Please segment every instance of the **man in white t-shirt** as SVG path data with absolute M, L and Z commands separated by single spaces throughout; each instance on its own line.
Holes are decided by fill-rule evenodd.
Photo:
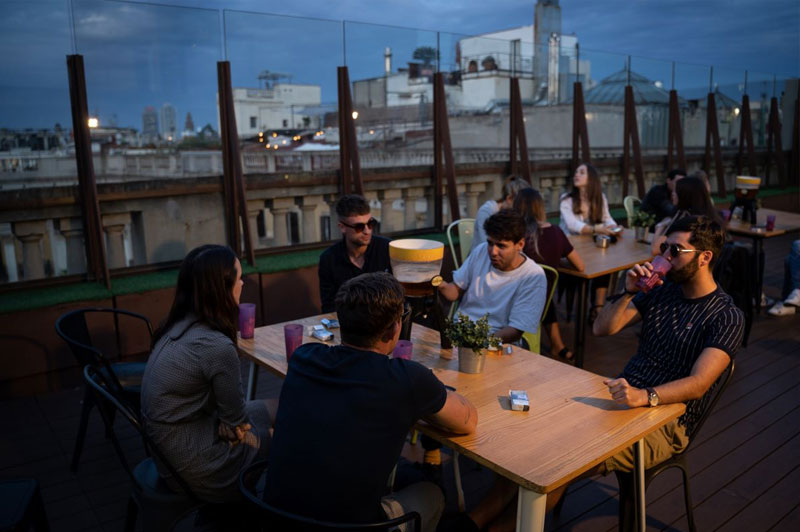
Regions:
M 484 224 L 487 241 L 475 248 L 460 268 L 453 272 L 453 282 L 440 284 L 439 291 L 450 302 L 462 297 L 458 311 L 475 320 L 488 313 L 492 333 L 507 343 L 518 341 L 524 332 L 535 333 L 538 329 L 546 298 L 547 280 L 543 269 L 522 252 L 525 243 L 526 225 L 521 215 L 511 209 L 504 209 L 488 218 Z

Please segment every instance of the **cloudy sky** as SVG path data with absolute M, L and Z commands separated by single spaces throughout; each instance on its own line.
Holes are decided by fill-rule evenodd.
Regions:
M 141 111 L 147 105 L 160 106 L 167 101 L 176 106 L 181 128 L 187 111 L 192 113 L 196 126 L 216 122 L 216 62 L 226 56 L 231 62 L 234 86 L 258 86 L 257 74 L 264 69 L 291 74 L 293 81 L 323 85 L 323 102 L 335 102 L 335 67 L 346 61 L 353 80 L 381 74 L 383 49 L 392 46 L 396 67 L 409 59 L 416 46 L 436 45 L 438 35 L 443 65 L 453 61 L 455 44 L 459 38 L 533 23 L 533 0 L 508 0 L 297 0 L 282 4 L 260 0 L 161 0 L 161 5 L 100 0 L 72 0 L 72 17 L 69 11 L 70 0 L 2 0 L 0 10 L 0 127 L 52 127 L 54 123 L 69 124 L 69 102 L 64 56 L 75 49 L 85 57 L 90 110 L 99 114 L 102 122 L 141 128 Z M 625 55 L 632 55 L 633 69 L 669 83 L 671 61 L 675 61 L 679 86 L 707 87 L 710 65 L 714 65 L 715 83 L 740 86 L 745 68 L 750 71 L 751 91 L 770 92 L 773 72 L 782 78 L 800 75 L 800 2 L 793 0 L 561 0 L 562 32 L 578 35 L 583 56 L 591 60 L 593 77 L 600 78 L 621 66 Z

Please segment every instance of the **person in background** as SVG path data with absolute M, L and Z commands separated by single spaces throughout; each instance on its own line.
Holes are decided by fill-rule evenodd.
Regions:
M 538 329 L 546 297 L 547 281 L 544 270 L 522 252 L 525 242 L 526 226 L 521 214 L 511 209 L 503 209 L 487 219 L 484 226 L 488 240 L 470 253 L 463 265 L 453 273 L 453 283 L 444 282 L 439 285 L 439 290 L 443 297 L 449 301 L 461 300 L 458 311 L 476 320 L 488 313 L 491 333 L 501 338 L 504 343 L 517 342 L 525 331 L 535 333 Z
M 655 222 L 658 223 L 665 218 L 674 214 L 675 210 L 674 204 L 672 203 L 671 196 L 674 190 L 676 182 L 686 176 L 686 170 L 677 168 L 669 172 L 663 185 L 654 185 L 647 193 L 643 199 L 639 210 L 655 215 Z
M 678 220 L 687 216 L 705 216 L 724 228 L 724 223 L 715 208 L 705 183 L 699 178 L 691 176 L 680 179 L 676 182 L 671 197 L 676 209 L 674 215 L 665 218 L 656 225 L 652 243 L 652 251 L 654 255 L 660 253 L 660 246 L 666 239 L 666 235 L 671 225 Z
M 510 176 L 504 183 L 502 187 L 502 197 L 497 200 L 487 200 L 479 209 L 475 219 L 473 237 L 470 252 L 481 244 L 486 242 L 486 234 L 484 230 L 484 223 L 490 216 L 502 209 L 511 208 L 515 197 L 518 192 L 523 189 L 530 188 L 530 184 L 525 180 L 516 176 Z
M 363 273 L 382 272 L 391 272 L 391 265 L 389 255 L 389 239 L 372 234 L 378 226 L 378 222 L 371 216 L 369 203 L 360 195 L 351 194 L 342 196 L 337 202 L 335 208 L 338 219 L 338 225 L 343 238 L 320 255 L 318 271 L 321 302 L 321 312 L 326 313 L 335 311 L 335 298 L 339 288 L 345 282 Z
M 522 215 L 527 227 L 526 240 L 523 250 L 525 254 L 539 264 L 543 264 L 556 268 L 566 262 L 577 271 L 583 271 L 584 267 L 583 261 L 578 253 L 573 247 L 560 228 L 547 222 L 546 213 L 541 195 L 533 188 L 521 190 L 516 196 L 513 208 Z M 551 342 L 551 352 L 562 358 L 573 360 L 573 354 L 566 346 L 562 338 L 557 318 L 554 301 L 552 301 L 542 320 Z M 550 294 L 550 279 L 548 279 L 547 293 Z
M 343 284 L 336 297 L 336 310 L 340 324 L 341 345 L 309 343 L 298 348 L 291 357 L 286 378 L 282 386 L 266 478 L 264 500 L 283 510 L 320 520 L 350 523 L 376 521 L 399 517 L 411 511 L 420 512 L 423 532 L 434 532 L 444 507 L 444 497 L 439 487 L 428 481 L 414 483 L 386 495 L 387 483 L 410 431 L 420 418 L 457 434 L 474 433 L 478 421 L 476 408 L 463 396 L 447 389 L 431 370 L 415 361 L 390 357 L 398 340 L 406 310 L 403 286 L 388 273 L 370 273 L 358 276 Z
M 692 176 L 701 180 L 705 185 L 710 196 L 711 194 L 711 184 L 707 173 L 701 169 L 697 169 L 692 175 Z
M 621 235 L 621 229 L 611 216 L 609 212 L 607 199 L 602 190 L 598 172 L 591 164 L 583 163 L 577 168 L 573 177 L 573 185 L 570 191 L 561 197 L 560 208 L 561 220 L 560 227 L 566 234 L 575 235 L 581 234 L 586 235 Z M 590 316 L 591 320 L 604 303 L 610 277 L 606 275 L 592 280 L 594 300 Z
M 226 246 L 208 245 L 190 251 L 181 265 L 174 300 L 167 319 L 154 335 L 154 345 L 143 376 L 141 395 L 141 411 L 145 430 L 169 462 L 182 476 L 198 497 L 207 502 L 239 501 L 238 476 L 255 458 L 265 458 L 270 440 L 270 415 L 265 401 L 246 401 L 242 390 L 240 361 L 236 346 L 238 305 L 242 287 L 241 266 L 233 251 Z M 170 487 L 179 491 L 179 485 L 172 479 L 167 470 L 156 461 L 159 473 Z
M 783 300 L 776 303 L 768 312 L 770 315 L 777 316 L 791 315 L 796 313 L 798 307 L 800 307 L 800 240 L 795 240 L 791 246 L 790 252 L 785 259 L 785 273 L 782 296 Z

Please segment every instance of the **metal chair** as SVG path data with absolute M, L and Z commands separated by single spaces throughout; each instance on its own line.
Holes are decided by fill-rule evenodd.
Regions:
M 262 524 L 265 530 L 300 531 L 348 530 L 361 531 L 386 531 L 393 530 L 404 523 L 413 522 L 413 531 L 421 532 L 421 518 L 419 513 L 415 511 L 409 512 L 400 517 L 372 523 L 333 523 L 291 513 L 273 506 L 262 500 L 256 490 L 258 480 L 262 477 L 267 465 L 267 461 L 257 461 L 250 465 L 239 476 L 239 487 L 242 494 L 259 512 L 263 520 Z
M 124 362 L 110 363 L 100 350 L 94 346 L 87 322 L 87 315 L 109 313 L 114 315 L 116 333 L 119 334 L 119 316 L 125 316 L 139 320 L 147 327 L 149 345 L 153 333 L 151 324 L 145 316 L 132 312 L 119 309 L 95 307 L 75 310 L 62 315 L 57 320 L 55 326 L 56 332 L 67 344 L 81 367 L 89 365 L 102 372 L 115 392 L 124 396 L 138 407 L 142 378 L 146 364 L 145 362 Z M 80 423 L 70 468 L 72 472 L 76 471 L 83 447 L 90 413 L 95 403 L 93 395 L 86 387 L 84 394 Z
M 210 505 L 197 497 L 186 482 L 163 455 L 144 430 L 138 413 L 125 399 L 113 392 L 113 386 L 104 374 L 88 365 L 83 369 L 87 388 L 94 397 L 115 450 L 126 472 L 132 481 L 133 489 L 128 501 L 125 528 L 125 532 L 133 532 L 140 512 L 142 517 L 143 530 L 152 531 L 169 531 L 185 517 L 204 506 Z M 132 469 L 114 429 L 114 418 L 110 415 L 111 411 L 120 413 L 134 428 L 142 439 L 146 449 L 153 457 L 147 457 Z M 183 492 L 177 492 L 170 488 L 160 476 L 156 467 L 155 458 L 165 467 Z
M 638 197 L 633 195 L 628 195 L 623 200 L 623 205 L 625 209 L 627 216 L 627 226 L 628 228 L 632 227 L 633 222 L 633 218 L 635 214 L 637 206 L 641 205 L 642 201 Z
M 456 270 L 464 262 L 469 254 L 471 247 L 473 238 L 475 218 L 462 218 L 449 224 L 446 230 L 448 241 Z M 454 242 L 453 231 L 455 227 L 457 231 L 459 242 L 459 252 L 457 253 Z
M 26 532 L 32 528 L 37 532 L 49 532 L 49 526 L 38 482 L 32 478 L 21 478 L 19 479 L 5 479 L 0 482 L 0 527 L 0 531 L 7 532 Z
M 545 273 L 548 277 L 548 281 L 552 281 L 549 289 L 545 305 L 543 308 L 538 329 L 536 333 L 528 332 L 524 332 L 522 336 L 528 346 L 528 350 L 536 353 L 540 353 L 541 343 L 541 326 L 542 320 L 547 312 L 552 300 L 558 283 L 559 275 L 556 269 L 544 264 L 539 264 L 545 271 Z

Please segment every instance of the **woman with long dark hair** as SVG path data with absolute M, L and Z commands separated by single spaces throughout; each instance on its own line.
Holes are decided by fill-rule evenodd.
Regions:
M 518 192 L 514 201 L 513 208 L 522 214 L 527 226 L 526 241 L 523 252 L 537 263 L 557 268 L 565 262 L 578 271 L 583 271 L 584 263 L 560 228 L 547 222 L 543 199 L 537 190 L 528 188 Z M 553 300 L 542 320 L 551 342 L 551 353 L 557 353 L 559 357 L 571 360 L 573 355 L 562 339 L 555 309 L 555 303 Z M 550 290 L 551 279 L 548 278 L 548 294 Z
M 165 456 L 199 497 L 212 503 L 239 499 L 237 483 L 239 473 L 257 457 L 265 457 L 269 442 L 270 416 L 264 401 L 245 401 L 242 389 L 239 357 L 236 349 L 238 305 L 242 287 L 241 266 L 233 251 L 226 246 L 206 245 L 192 250 L 182 262 L 174 300 L 166 322 L 156 331 L 153 349 L 143 377 L 141 406 L 145 429 Z M 159 472 L 169 485 L 178 487 L 165 468 L 159 466 Z
M 672 195 L 672 201 L 676 208 L 675 215 L 664 219 L 656 225 L 652 245 L 653 254 L 660 254 L 660 244 L 666 240 L 666 235 L 671 225 L 676 221 L 687 216 L 705 216 L 717 223 L 722 227 L 726 227 L 717 211 L 710 196 L 707 185 L 701 178 L 690 176 L 679 179 L 676 183 Z

